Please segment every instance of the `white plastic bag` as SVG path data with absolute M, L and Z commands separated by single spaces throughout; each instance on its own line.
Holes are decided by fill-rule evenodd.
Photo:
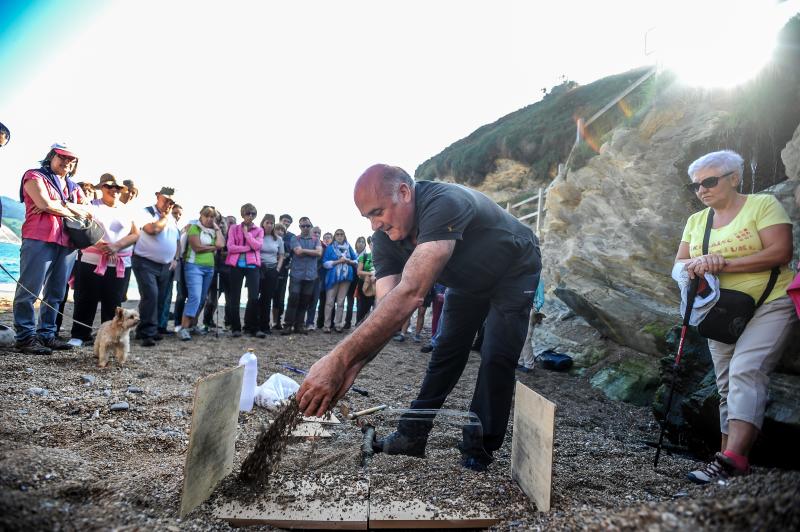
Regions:
M 279 373 L 276 373 L 270 376 L 268 380 L 256 388 L 255 395 L 255 403 L 259 406 L 270 409 L 276 408 L 280 406 L 294 394 L 299 390 L 299 384 L 289 377 Z

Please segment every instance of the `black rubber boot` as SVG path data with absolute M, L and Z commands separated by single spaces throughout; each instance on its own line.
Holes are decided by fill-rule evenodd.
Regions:
M 376 452 L 382 452 L 392 455 L 405 455 L 415 457 L 424 457 L 427 442 L 427 438 L 409 436 L 398 431 L 396 431 L 379 440 L 374 443 L 373 447 Z

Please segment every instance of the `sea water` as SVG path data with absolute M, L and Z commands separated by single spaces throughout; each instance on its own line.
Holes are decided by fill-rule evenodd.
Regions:
M 14 278 L 18 278 L 19 274 L 19 252 L 20 246 L 16 244 L 0 242 L 0 263 Z M 13 292 L 15 288 L 14 281 L 0 268 L 0 291 L 5 292 Z

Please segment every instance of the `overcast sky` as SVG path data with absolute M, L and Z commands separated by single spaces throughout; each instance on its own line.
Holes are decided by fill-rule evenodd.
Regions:
M 12 143 L 0 150 L 0 194 L 15 197 L 23 170 L 36 166 L 54 141 L 68 142 L 80 156 L 79 179 L 96 182 L 102 172 L 135 180 L 146 199 L 162 185 L 173 186 L 191 218 L 205 203 L 237 215 L 242 202 L 253 202 L 261 214 L 290 212 L 296 219 L 305 214 L 326 231 L 343 226 L 351 242 L 370 231 L 352 203 L 352 183 L 366 167 L 379 161 L 402 166 L 411 173 L 424 161 L 483 125 L 540 99 L 564 75 L 580 84 L 653 62 L 659 55 L 651 52 L 682 48 L 692 56 L 706 43 L 724 46 L 722 54 L 736 58 L 735 66 L 761 60 L 777 29 L 797 9 L 797 2 L 571 1 L 559 2 L 455 0 L 395 1 L 75 1 L 3 0 L 0 7 L 0 120 L 12 129 Z M 739 42 L 747 52 L 724 53 Z

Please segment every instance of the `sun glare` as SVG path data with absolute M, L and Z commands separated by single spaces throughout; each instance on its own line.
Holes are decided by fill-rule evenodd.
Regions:
M 733 87 L 752 79 L 770 59 L 775 47 L 777 34 L 792 14 L 792 3 L 796 13 L 797 2 L 774 3 L 750 1 L 729 1 L 694 2 L 685 9 L 673 9 L 661 19 L 651 35 L 653 50 L 657 55 L 661 68 L 674 72 L 682 83 L 692 86 L 715 88 Z

